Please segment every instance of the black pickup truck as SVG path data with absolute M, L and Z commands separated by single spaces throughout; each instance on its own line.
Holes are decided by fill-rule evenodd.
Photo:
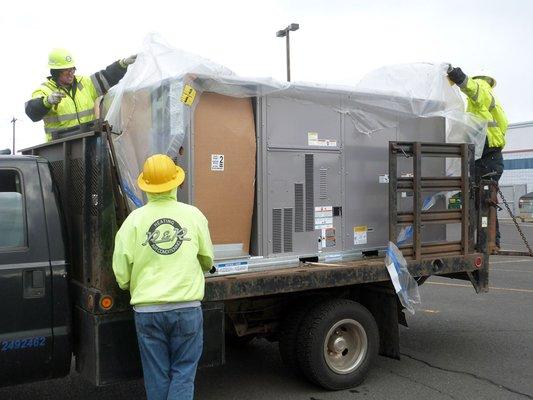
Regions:
M 114 236 L 126 214 L 109 143 L 109 131 L 96 130 L 23 150 L 24 155 L 0 156 L 0 358 L 0 386 L 65 376 L 69 373 L 71 360 L 75 358 L 76 370 L 96 386 L 142 376 L 128 294 L 117 288 L 111 268 Z M 226 339 L 232 338 L 242 342 L 257 336 L 280 342 L 281 356 L 288 366 L 298 369 L 310 380 L 328 389 L 340 389 L 357 385 L 364 377 L 378 353 L 399 359 L 399 323 L 406 322 L 385 266 L 383 254 L 358 260 L 322 263 L 315 259 L 302 259 L 299 265 L 267 271 L 207 277 L 204 303 L 205 339 L 202 366 L 223 365 Z M 390 237 L 394 243 L 398 225 L 413 224 L 414 243 L 401 249 L 408 261 L 408 268 L 420 285 L 431 275 L 470 280 L 478 293 L 488 289 L 487 217 L 489 213 L 490 186 L 482 184 L 477 191 L 473 181 L 473 148 L 465 144 L 390 143 L 389 199 Z M 461 157 L 464 165 L 461 178 L 422 178 L 420 159 L 425 156 Z M 462 191 L 462 208 L 437 212 L 422 211 L 421 192 L 428 188 Z M 452 242 L 425 244 L 420 236 L 421 224 L 454 222 L 461 224 L 461 240 Z M 411 177 L 397 177 L 396 155 L 412 156 L 416 173 Z M 412 212 L 399 212 L 396 203 L 397 192 L 413 192 L 416 206 Z

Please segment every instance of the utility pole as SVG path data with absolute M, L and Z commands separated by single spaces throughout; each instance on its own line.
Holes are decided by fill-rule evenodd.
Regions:
M 276 34 L 277 37 L 286 37 L 286 51 L 287 73 L 287 80 L 289 83 L 291 79 L 290 70 L 290 45 L 289 32 L 291 31 L 295 31 L 299 29 L 299 24 L 296 23 L 292 23 L 284 29 L 278 31 Z
M 11 121 L 11 123 L 13 124 L 13 128 L 12 145 L 12 154 L 15 155 L 15 146 L 16 128 L 16 122 L 17 120 L 14 115 L 13 118 Z

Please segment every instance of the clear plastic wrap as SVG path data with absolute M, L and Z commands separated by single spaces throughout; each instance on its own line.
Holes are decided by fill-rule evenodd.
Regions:
M 290 84 L 267 78 L 239 78 L 231 71 L 225 67 L 193 54 L 173 48 L 157 34 L 151 34 L 146 39 L 142 50 L 138 54 L 136 62 L 129 67 L 125 77 L 104 97 L 103 110 L 105 118 L 111 125 L 113 132 L 118 133 L 113 138 L 121 182 L 132 209 L 143 204 L 143 194 L 136 185 L 136 179 L 146 158 L 153 154 L 160 153 L 176 157 L 190 129 L 191 119 L 200 94 L 205 91 L 213 92 L 235 97 L 246 97 L 261 96 L 287 88 Z
M 427 211 L 433 207 L 437 203 L 437 199 L 442 196 L 445 199 L 452 194 L 456 193 L 458 191 L 442 191 L 426 197 L 423 201 L 422 207 L 422 211 Z M 405 225 L 400 231 L 397 238 L 397 243 L 401 245 L 411 240 L 413 236 L 413 229 L 412 225 Z
M 401 303 L 407 310 L 407 311 L 413 315 L 415 314 L 415 310 L 414 306 L 421 303 L 421 301 L 417 283 L 407 269 L 407 263 L 401 252 L 395 244 L 390 241 L 386 254 L 385 263 L 395 289 Z
M 381 68 L 369 74 L 355 87 L 316 84 L 279 82 L 271 78 L 244 78 L 236 76 L 232 71 L 207 59 L 173 48 L 155 33 L 147 37 L 135 63 L 131 65 L 121 82 L 111 89 L 104 99 L 103 115 L 118 135 L 113 137 L 120 176 L 131 207 L 137 207 L 143 204 L 143 195 L 136 185 L 136 179 L 145 159 L 152 154 L 161 153 L 176 157 L 191 127 L 191 121 L 201 93 L 210 92 L 236 97 L 257 97 L 273 94 L 307 103 L 321 103 L 326 97 L 312 95 L 318 90 L 342 96 L 343 100 L 334 104 L 330 103 L 324 104 L 349 117 L 359 132 L 377 136 L 381 130 L 398 126 L 401 120 L 413 118 L 445 117 L 447 122 L 446 141 L 476 143 L 476 155 L 480 157 L 485 139 L 483 125 L 464 111 L 464 104 L 456 86 L 451 86 L 446 76 L 447 64 L 410 64 Z M 450 171 L 457 168 L 450 162 Z
M 446 141 L 450 143 L 474 143 L 476 150 L 476 159 L 481 157 L 486 135 L 486 123 L 473 115 L 465 112 L 465 104 L 457 86 L 451 84 L 447 76 L 448 63 L 433 64 L 429 63 L 411 63 L 382 67 L 367 74 L 356 86 L 356 91 L 385 94 L 392 100 L 380 106 L 388 110 L 397 112 L 398 117 L 434 117 L 438 116 L 446 118 Z M 361 126 L 361 131 L 371 133 L 381 129 L 384 123 L 389 126 L 395 126 L 395 121 L 382 121 L 377 124 L 366 125 Z M 355 117 L 356 126 L 360 126 L 360 121 Z M 401 101 L 397 101 L 398 97 Z

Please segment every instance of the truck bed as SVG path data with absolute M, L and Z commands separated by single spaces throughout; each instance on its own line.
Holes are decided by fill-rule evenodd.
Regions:
M 297 267 L 282 268 L 274 270 L 224 276 L 214 276 L 206 278 L 206 291 L 204 301 L 220 301 L 310 290 L 321 288 L 329 288 L 369 283 L 386 282 L 390 280 L 384 257 L 352 261 L 324 263 L 312 262 L 302 263 Z M 486 261 L 484 253 L 470 253 L 472 254 L 425 258 L 420 261 L 408 260 L 408 267 L 411 274 L 415 277 L 427 277 L 431 275 L 444 275 L 464 279 L 471 279 L 469 275 L 477 275 L 478 285 L 486 272 L 484 267 Z M 474 281 L 475 291 L 483 291 L 482 285 L 478 288 Z

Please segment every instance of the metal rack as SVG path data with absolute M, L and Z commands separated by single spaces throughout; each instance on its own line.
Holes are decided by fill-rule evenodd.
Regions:
M 413 225 L 413 237 L 412 244 L 400 247 L 403 255 L 420 261 L 425 255 L 434 257 L 441 254 L 452 255 L 466 255 L 474 249 L 475 224 L 470 223 L 471 218 L 475 218 L 475 192 L 469 188 L 474 187 L 474 145 L 468 144 L 428 143 L 412 142 L 389 142 L 389 241 L 397 243 L 397 226 Z M 424 157 L 461 158 L 461 177 L 431 177 L 423 176 L 422 161 Z M 460 191 L 463 202 L 460 210 L 423 211 L 423 193 L 430 191 Z M 452 224 L 461 223 L 461 241 L 449 241 L 424 243 L 421 233 L 422 224 Z M 405 212 L 399 212 L 397 208 L 398 191 L 413 193 L 413 207 L 411 211 Z M 398 157 L 412 158 L 413 172 L 412 176 L 406 177 L 398 177 Z

